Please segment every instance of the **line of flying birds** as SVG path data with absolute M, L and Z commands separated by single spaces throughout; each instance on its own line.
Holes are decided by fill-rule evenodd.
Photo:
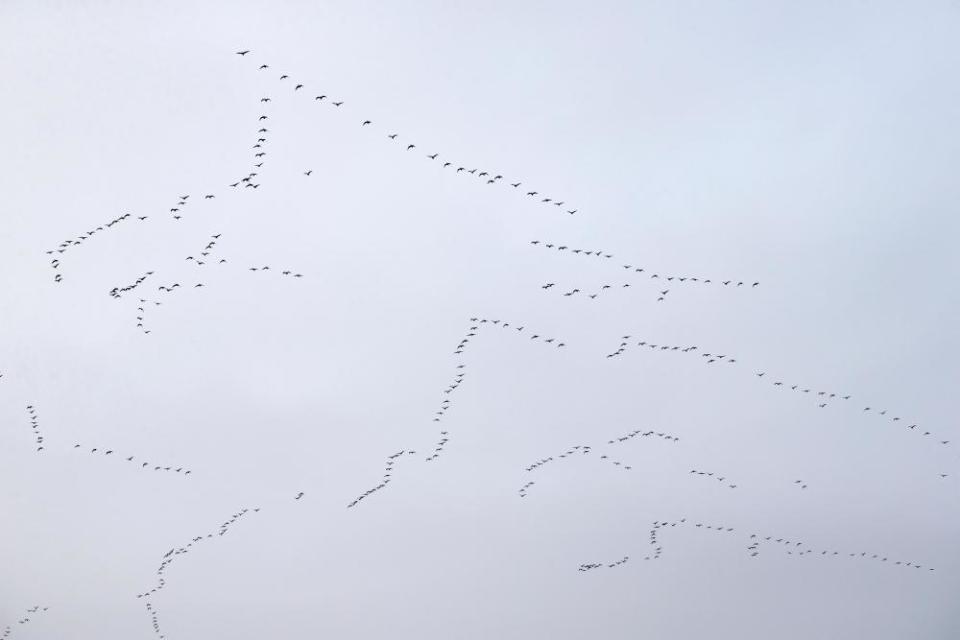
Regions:
M 461 174 L 474 177 L 487 185 L 509 185 L 519 193 L 524 193 L 527 198 L 531 198 L 543 205 L 552 205 L 571 215 L 576 214 L 579 209 L 569 207 L 564 200 L 546 195 L 537 190 L 529 189 L 519 189 L 523 184 L 521 180 L 514 181 L 507 179 L 501 174 L 495 171 L 469 166 L 450 159 L 441 158 L 439 152 L 424 154 L 429 161 L 435 162 L 443 169 L 449 169 L 451 173 L 457 175 Z M 314 101 L 322 104 L 325 100 L 337 110 L 344 105 L 344 100 L 329 100 L 327 93 L 314 94 Z M 399 142 L 407 152 L 411 152 L 418 148 L 416 142 Z M 374 126 L 373 120 L 362 117 L 359 121 L 360 129 Z M 305 84 L 291 81 L 292 91 L 296 93 L 305 88 Z M 397 141 L 400 137 L 399 133 L 392 132 L 385 135 L 386 140 Z M 270 69 L 270 64 L 260 64 L 257 68 L 261 71 L 266 71 Z M 240 50 L 235 53 L 242 57 L 250 53 L 250 50 Z M 289 75 L 281 74 L 279 78 L 280 83 L 289 79 Z M 263 100 L 270 101 L 269 97 Z

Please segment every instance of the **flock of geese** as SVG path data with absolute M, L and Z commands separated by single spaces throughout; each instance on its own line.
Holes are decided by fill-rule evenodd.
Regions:
M 200 268 L 215 265 L 221 266 L 228 265 L 228 259 L 213 252 L 223 234 L 217 233 L 211 235 L 201 251 L 196 252 L 196 256 L 192 255 L 185 256 L 185 260 Z M 152 333 L 151 329 L 146 328 L 145 321 L 146 305 L 162 306 L 162 302 L 139 297 L 139 306 L 137 307 L 136 324 L 137 329 L 146 335 Z M 258 266 L 250 266 L 245 269 L 251 272 L 269 272 L 276 273 L 283 277 L 299 279 L 304 277 L 303 274 L 291 268 L 273 268 L 268 264 Z M 110 295 L 116 299 L 120 299 L 124 293 L 134 290 L 156 272 L 148 270 L 131 284 L 124 287 L 116 287 L 110 291 Z M 191 286 L 180 282 L 172 282 L 157 286 L 157 291 L 164 294 L 170 294 L 185 288 L 199 289 L 207 286 L 202 282 L 195 283 Z
M 873 561 L 906 568 L 934 571 L 934 568 L 924 566 L 912 561 L 898 560 L 886 554 L 869 551 L 850 552 L 838 550 L 834 548 L 811 547 L 802 541 L 769 535 L 751 533 L 745 538 L 749 544 L 744 548 L 751 558 L 759 556 L 765 545 L 772 547 L 774 551 L 778 550 L 785 555 L 797 558 L 811 557 L 824 558 L 844 558 Z M 661 559 L 663 548 L 659 538 L 661 533 L 677 527 L 687 527 L 724 534 L 737 534 L 738 530 L 727 525 L 708 524 L 701 522 L 694 522 L 684 517 L 673 521 L 653 521 L 649 534 L 649 545 L 653 548 L 642 558 L 646 561 Z M 627 557 L 622 560 L 608 563 L 588 563 L 580 565 L 579 571 L 587 571 L 603 568 L 611 569 L 624 563 Z M 738 532 L 742 537 L 748 534 Z
M 649 533 L 650 552 L 642 557 L 646 561 L 662 558 L 662 533 L 680 526 L 746 536 L 748 557 L 757 557 L 769 547 L 794 557 L 844 557 L 864 559 L 916 569 L 931 568 L 866 551 L 853 552 L 811 547 L 800 541 L 753 533 L 747 534 L 728 526 L 689 521 L 684 517 L 673 521 L 654 521 Z M 520 180 L 443 156 L 438 152 L 426 153 L 415 143 L 390 130 L 382 138 L 412 157 L 418 157 L 454 176 L 473 179 L 484 185 L 506 188 L 532 202 L 572 215 L 580 211 L 562 199 L 543 193 Z M 663 302 L 674 287 L 693 284 L 752 289 L 760 285 L 758 281 L 671 275 L 632 264 L 619 264 L 631 282 L 601 284 L 596 290 L 558 288 L 552 281 L 540 286 L 544 291 L 596 299 L 609 291 L 627 289 L 639 279 L 658 281 L 658 301 Z M 636 429 L 598 446 L 581 444 L 568 447 L 560 453 L 538 459 L 523 469 L 526 474 L 541 474 L 544 468 L 557 466 L 562 460 L 584 457 L 623 471 L 632 471 L 633 465 L 612 455 L 613 448 L 635 439 L 652 439 L 679 444 L 680 437 L 660 431 Z M 236 522 L 261 508 L 244 508 L 231 515 L 216 529 L 193 537 L 189 542 L 166 551 L 157 568 L 155 585 L 135 597 L 144 599 L 155 633 L 163 640 L 158 614 L 151 598 L 166 587 L 166 572 L 177 560 L 205 542 L 225 535 Z M 246 174 L 228 185 L 230 189 L 255 192 L 259 187 L 267 154 L 270 96 L 259 98 L 263 111 L 258 117 Z M 514 322 L 472 316 L 467 330 L 452 352 L 462 357 L 484 329 L 500 329 L 511 335 L 562 349 L 567 343 Z M 605 355 L 607 359 L 620 357 L 633 345 L 656 353 L 671 352 L 699 358 L 706 365 L 736 364 L 738 360 L 725 353 L 705 352 L 696 346 L 669 345 L 633 340 L 630 335 L 624 335 L 617 349 Z M 62 283 L 62 256 L 103 232 L 129 220 L 148 221 L 151 216 L 125 213 L 59 244 L 49 251 L 55 282 Z M 821 409 L 840 401 L 850 401 L 852 396 L 795 383 L 758 370 L 753 377 L 772 387 L 811 397 Z M 79 452 L 125 460 L 134 469 L 190 476 L 192 470 L 176 465 L 159 464 L 103 447 L 91 447 L 77 443 L 72 448 Z M 351 509 L 390 484 L 401 461 L 417 455 L 415 449 L 402 449 L 386 457 L 378 483 L 358 495 L 345 506 Z M 433 423 L 443 423 L 453 405 L 452 399 L 466 377 L 466 364 L 460 359 L 431 418 Z M 206 237 L 203 249 L 183 259 L 198 268 L 231 264 L 218 251 L 220 232 Z M 304 85 L 281 73 L 278 81 L 296 95 L 313 96 L 313 102 L 342 114 L 344 101 L 323 93 L 307 92 Z M 606 261 L 615 259 L 613 253 L 532 239 L 530 245 L 558 252 Z M 951 443 L 885 409 L 867 405 L 862 410 L 946 445 Z M 169 209 L 171 221 L 182 221 L 193 202 L 215 200 L 218 191 L 191 198 L 191 194 L 180 195 Z M 125 285 L 112 287 L 108 295 L 119 300 L 140 287 L 157 273 L 149 269 Z M 433 448 L 420 459 L 428 463 L 440 459 L 450 441 L 449 427 L 441 428 Z M 206 283 L 180 278 L 158 286 L 156 291 L 168 295 L 182 289 L 201 289 Z M 137 308 L 137 327 L 144 335 L 152 333 L 145 323 L 146 310 L 163 305 L 161 301 L 142 297 Z M 303 274 L 293 269 L 257 264 L 244 267 L 248 272 L 277 273 L 283 277 L 304 278 Z M 725 474 L 690 468 L 690 476 L 714 480 L 730 490 L 739 486 Z M 630 561 L 630 555 L 614 561 L 579 564 L 579 572 L 618 568 Z M 38 453 L 45 450 L 34 405 L 26 406 Z M 522 499 L 529 496 L 537 481 L 528 479 L 517 492 Z M 370 119 L 358 118 L 359 127 L 365 131 L 379 130 Z M 18 623 L 22 625 L 30 621 L 29 615 L 48 609 L 35 606 Z M 797 479 L 792 485 L 806 490 L 807 482 Z M 269 64 L 258 64 L 258 71 L 271 73 Z M 12 626 L 5 627 L 2 638 L 10 637 Z M 235 52 L 244 59 L 251 51 Z M 298 501 L 305 497 L 302 491 L 293 498 Z M 308 169 L 302 173 L 309 178 L 313 172 Z
M 152 597 L 165 588 L 167 583 L 165 578 L 167 571 L 178 559 L 194 550 L 202 544 L 226 535 L 235 524 L 247 515 L 260 512 L 260 507 L 250 508 L 243 507 L 219 525 L 217 529 L 198 534 L 185 544 L 173 547 L 164 553 L 156 570 L 156 581 L 150 589 L 136 595 L 136 599 L 144 599 L 146 609 L 151 618 L 151 623 L 154 631 L 160 640 L 164 640 L 165 636 L 162 632 L 158 614 L 152 602 Z
M 471 324 L 464 336 L 457 345 L 453 353 L 455 355 L 461 355 L 467 350 L 472 338 L 476 338 L 484 327 L 499 328 L 504 330 L 511 329 L 517 333 L 521 333 L 526 329 L 525 325 L 519 325 L 498 319 L 492 319 L 477 317 L 470 317 Z M 461 384 L 466 374 L 464 370 L 467 366 L 462 362 L 458 362 L 455 373 L 450 384 L 442 391 L 445 395 L 450 396 Z M 431 454 L 426 457 L 427 462 L 438 459 L 443 452 L 449 440 L 449 433 L 442 429 L 435 447 Z M 566 343 L 551 337 L 546 337 L 541 334 L 528 330 L 524 336 L 529 336 L 528 340 L 542 342 L 558 348 L 566 347 Z M 439 423 L 451 406 L 450 397 L 445 397 L 441 401 L 437 410 L 432 420 Z
M 453 175 L 470 177 L 487 186 L 508 186 L 518 194 L 523 194 L 525 198 L 544 206 L 552 206 L 571 215 L 578 213 L 578 208 L 573 208 L 564 200 L 545 194 L 539 190 L 530 188 L 521 180 L 506 178 L 499 172 L 469 165 L 443 156 L 439 152 L 423 153 L 415 142 L 406 139 L 396 132 L 390 131 L 384 135 L 384 139 L 400 147 L 405 153 L 417 156 L 421 155 L 430 162 Z M 337 112 L 341 111 L 345 101 L 341 99 L 333 100 L 325 93 L 312 92 L 313 102 L 319 105 L 328 104 Z M 305 84 L 290 79 L 289 74 L 279 74 L 278 81 L 289 87 L 292 93 L 307 96 L 312 94 L 305 90 Z M 369 118 L 358 118 L 360 129 L 376 130 L 377 126 Z M 255 64 L 259 72 L 272 73 L 270 65 L 265 63 Z M 235 52 L 244 59 L 249 53 L 249 49 Z M 268 97 L 261 100 L 268 102 L 272 99 Z
M 80 246 L 95 235 L 113 227 L 131 218 L 131 213 L 125 213 L 120 216 L 85 232 L 79 235 L 75 238 L 69 238 L 59 243 L 55 248 L 46 251 L 47 255 L 64 254 L 69 250 Z M 51 261 L 50 266 L 55 271 L 54 282 L 62 282 L 62 274 L 59 272 L 61 264 L 60 258 L 54 256 Z M 142 217 L 138 220 L 144 221 L 146 217 Z
M 152 271 L 148 271 L 139 277 L 131 284 L 121 287 L 114 287 L 109 293 L 110 296 L 116 299 L 120 299 L 124 293 L 131 292 L 155 273 Z
M 76 442 L 71 450 L 89 453 L 91 455 L 101 455 L 105 457 L 112 456 L 117 459 L 123 459 L 132 466 L 142 470 L 147 470 L 168 472 L 185 476 L 190 475 L 193 471 L 182 466 L 157 464 L 139 459 L 135 456 L 118 453 L 113 448 L 99 447 L 90 447 L 88 452 L 84 445 Z M 26 409 L 31 428 L 34 434 L 38 453 L 45 450 L 45 439 L 39 429 L 39 420 L 35 405 L 27 405 Z
M 346 508 L 352 508 L 374 493 L 386 487 L 391 481 L 395 463 L 405 454 L 410 455 L 415 455 L 417 451 L 413 450 L 409 451 L 402 450 L 387 457 L 385 464 L 385 468 L 379 484 L 365 491 L 348 504 Z
M 35 437 L 35 442 L 37 445 L 37 452 L 44 451 L 44 436 L 40 433 L 37 414 L 33 405 L 27 405 L 26 409 L 30 420 L 31 428 Z
M 145 334 L 151 333 L 151 330 L 146 328 L 145 321 L 145 305 L 153 304 L 155 306 L 161 306 L 163 302 L 139 298 L 139 305 L 137 308 L 136 325 L 138 330 Z
M 555 455 L 543 457 L 531 463 L 523 470 L 527 473 L 538 472 L 545 467 L 557 465 L 563 460 L 568 460 L 579 457 L 588 457 L 596 460 L 598 464 L 609 465 L 624 471 L 633 471 L 633 465 L 623 460 L 612 456 L 609 447 L 616 447 L 636 438 L 644 438 L 659 439 L 666 442 L 679 443 L 680 437 L 660 431 L 636 429 L 626 434 L 607 441 L 605 445 L 598 447 L 593 445 L 581 444 L 571 446 L 561 453 Z M 527 481 L 518 491 L 521 498 L 529 495 L 531 487 L 536 484 L 536 481 Z M 607 447 L 606 452 L 597 455 L 594 450 L 603 447 Z
M 674 286 L 694 284 L 708 285 L 713 284 L 735 288 L 743 287 L 754 288 L 760 285 L 759 281 L 750 282 L 731 279 L 715 279 L 693 276 L 683 276 L 662 274 L 633 264 L 620 264 L 622 268 L 631 275 L 638 274 L 644 274 L 650 279 L 657 279 L 663 282 L 667 282 Z M 612 259 L 614 255 L 598 249 L 589 249 L 574 247 L 565 244 L 536 240 L 529 241 L 531 245 L 574 255 L 597 258 Z M 549 282 L 548 285 L 541 288 L 547 289 L 555 285 Z M 614 285 L 603 285 L 603 289 L 609 289 Z M 623 287 L 629 287 L 629 284 L 624 284 Z M 668 292 L 662 292 L 663 296 Z M 594 299 L 597 295 L 591 295 Z
M 799 540 L 756 533 L 750 533 L 747 539 L 749 544 L 746 548 L 750 557 L 757 557 L 764 545 L 780 545 L 786 555 L 798 557 L 812 556 L 823 557 L 844 557 L 871 560 L 896 566 L 920 569 L 925 567 L 913 561 L 898 560 L 880 552 L 862 551 L 854 552 L 812 547 Z M 642 559 L 646 561 L 660 559 L 663 549 L 657 535 L 661 529 L 690 525 L 694 528 L 723 533 L 734 533 L 735 529 L 727 525 L 719 525 L 688 521 L 685 517 L 674 521 L 654 521 L 650 533 L 651 552 Z M 560 460 L 594 455 L 594 447 L 590 445 L 574 445 L 558 455 L 544 457 L 528 465 L 524 470 L 528 473 L 535 472 Z M 680 442 L 678 437 L 667 433 L 636 429 L 624 435 L 607 441 L 607 446 L 618 445 L 637 437 L 645 438 L 654 437 L 667 441 Z M 578 571 L 585 572 L 603 568 L 615 568 L 627 562 L 630 556 L 625 556 L 619 560 L 608 562 L 596 562 L 579 564 Z M 696 477 L 711 478 L 731 489 L 736 489 L 738 485 L 730 482 L 729 478 L 712 472 L 692 468 L 689 473 Z M 521 486 L 518 493 L 521 498 L 527 497 L 537 481 L 529 480 Z M 599 456 L 597 460 L 609 460 L 614 464 L 628 470 L 632 467 L 611 458 L 605 454 Z M 795 479 L 792 484 L 802 490 L 809 486 L 803 479 Z M 930 572 L 935 569 L 926 567 Z
M 594 446 L 578 444 L 568 448 L 562 453 L 552 456 L 546 456 L 528 465 L 524 471 L 528 473 L 536 471 L 548 465 L 558 463 L 563 460 L 579 456 L 590 456 L 594 451 Z M 651 430 L 645 431 L 636 429 L 626 434 L 607 441 L 606 447 L 621 445 L 635 438 L 651 438 L 676 443 L 681 442 L 679 437 L 668 433 Z M 608 464 L 626 471 L 631 471 L 634 467 L 618 459 L 612 458 L 608 452 L 595 457 L 600 464 Z M 534 482 L 528 482 L 520 490 L 521 497 L 525 497 Z
M 689 473 L 706 478 L 711 478 L 722 484 L 725 484 L 729 489 L 737 489 L 737 484 L 730 484 L 728 478 L 712 472 L 703 471 L 695 469 L 691 469 Z
M 808 396 L 821 410 L 838 401 L 848 402 L 852 399 L 851 395 L 836 391 L 820 389 L 769 375 L 766 371 L 758 371 L 753 374 L 755 379 L 768 384 L 773 389 L 787 390 L 802 396 Z M 685 346 L 654 343 L 642 339 L 634 344 L 656 353 L 686 354 L 690 356 L 698 356 L 704 364 L 735 364 L 739 361 L 728 354 L 712 351 L 706 352 L 695 345 Z M 892 413 L 886 408 L 880 409 L 873 405 L 863 405 L 861 412 L 875 416 L 892 424 L 897 423 L 906 430 L 937 443 L 941 446 L 951 445 L 950 439 L 940 439 L 929 430 L 909 421 L 896 414 Z M 629 345 L 626 341 L 631 339 L 631 335 L 624 336 L 618 348 L 609 354 L 606 358 L 614 358 L 624 353 Z M 949 474 L 941 473 L 940 478 L 946 478 Z
M 48 607 L 44 606 L 36 605 L 26 610 L 23 616 L 16 621 L 16 624 L 21 625 L 26 625 L 30 623 L 32 619 L 30 616 L 48 611 Z M 0 640 L 4 640 L 11 637 L 15 629 L 11 624 L 4 627 L 2 634 L 0 634 Z
M 86 447 L 79 443 L 73 446 L 74 451 L 89 453 L 91 455 L 101 455 L 104 457 L 112 456 L 117 459 L 123 459 L 132 466 L 141 470 L 158 472 L 160 471 L 183 475 L 184 476 L 190 475 L 193 471 L 182 466 L 158 464 L 151 462 L 142 460 L 133 455 L 118 454 L 112 449 L 101 447 L 91 447 L 88 452 Z
M 541 342 L 560 348 L 567 346 L 564 342 L 527 330 L 526 326 L 497 319 L 491 319 L 480 317 L 471 317 L 469 326 L 464 336 L 458 343 L 453 353 L 459 356 L 467 350 L 472 338 L 476 338 L 484 327 L 505 329 L 510 334 L 521 333 L 526 330 L 530 340 Z M 366 490 L 347 504 L 347 508 L 355 507 L 364 500 L 387 487 L 392 480 L 398 462 L 406 455 L 414 455 L 418 452 L 413 449 L 404 449 L 388 456 L 385 462 L 384 472 L 378 484 Z M 466 363 L 458 361 L 450 383 L 442 390 L 445 397 L 441 399 L 431 420 L 440 424 L 452 406 L 451 396 L 460 387 L 466 375 Z M 450 440 L 450 432 L 440 428 L 434 449 L 422 459 L 427 462 L 435 461 L 441 456 Z

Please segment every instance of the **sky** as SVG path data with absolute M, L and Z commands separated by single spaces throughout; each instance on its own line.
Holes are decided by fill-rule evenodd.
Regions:
M 960 430 L 952 402 L 960 379 L 958 217 L 960 6 L 957 2 L 292 2 L 6 2 L 0 3 L 0 65 L 5 145 L 0 167 L 0 638 L 180 639 L 285 637 L 398 638 L 960 638 Z

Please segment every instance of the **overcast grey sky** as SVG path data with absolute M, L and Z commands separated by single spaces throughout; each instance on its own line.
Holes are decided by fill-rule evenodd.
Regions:
M 960 6 L 955 2 L 129 2 L 7 2 L 0 3 L 0 71 L 4 80 L 0 287 L 0 636 L 20 639 L 399 638 L 960 638 L 960 436 L 953 402 L 960 376 L 958 263 Z M 349 503 L 381 483 L 388 465 L 390 482 L 349 509 Z M 135 290 L 108 295 L 151 272 Z

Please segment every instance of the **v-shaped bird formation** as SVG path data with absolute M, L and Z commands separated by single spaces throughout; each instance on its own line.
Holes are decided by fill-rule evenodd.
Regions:
M 356 120 L 358 128 L 367 132 L 379 132 L 385 142 L 389 142 L 405 155 L 424 160 L 453 177 L 463 180 L 469 178 L 477 184 L 489 187 L 499 187 L 519 195 L 523 195 L 525 199 L 543 206 L 552 207 L 556 210 L 571 215 L 578 213 L 578 209 L 572 206 L 563 199 L 548 195 L 538 190 L 529 189 L 521 179 L 509 178 L 492 169 L 485 169 L 450 157 L 442 156 L 439 151 L 424 153 L 421 146 L 391 129 L 382 129 L 370 119 L 360 117 Z M 327 111 L 342 117 L 348 117 L 348 110 L 341 109 L 345 103 L 342 99 L 332 99 L 325 93 L 313 91 L 313 101 L 317 106 L 328 105 L 334 108 Z M 310 91 L 299 92 L 307 86 L 298 82 L 283 82 L 289 79 L 289 75 L 281 73 L 277 76 L 279 88 L 301 95 L 303 100 L 309 100 Z M 259 72 L 268 74 L 275 73 L 268 63 L 253 63 L 253 67 Z M 260 120 L 268 119 L 264 114 Z

